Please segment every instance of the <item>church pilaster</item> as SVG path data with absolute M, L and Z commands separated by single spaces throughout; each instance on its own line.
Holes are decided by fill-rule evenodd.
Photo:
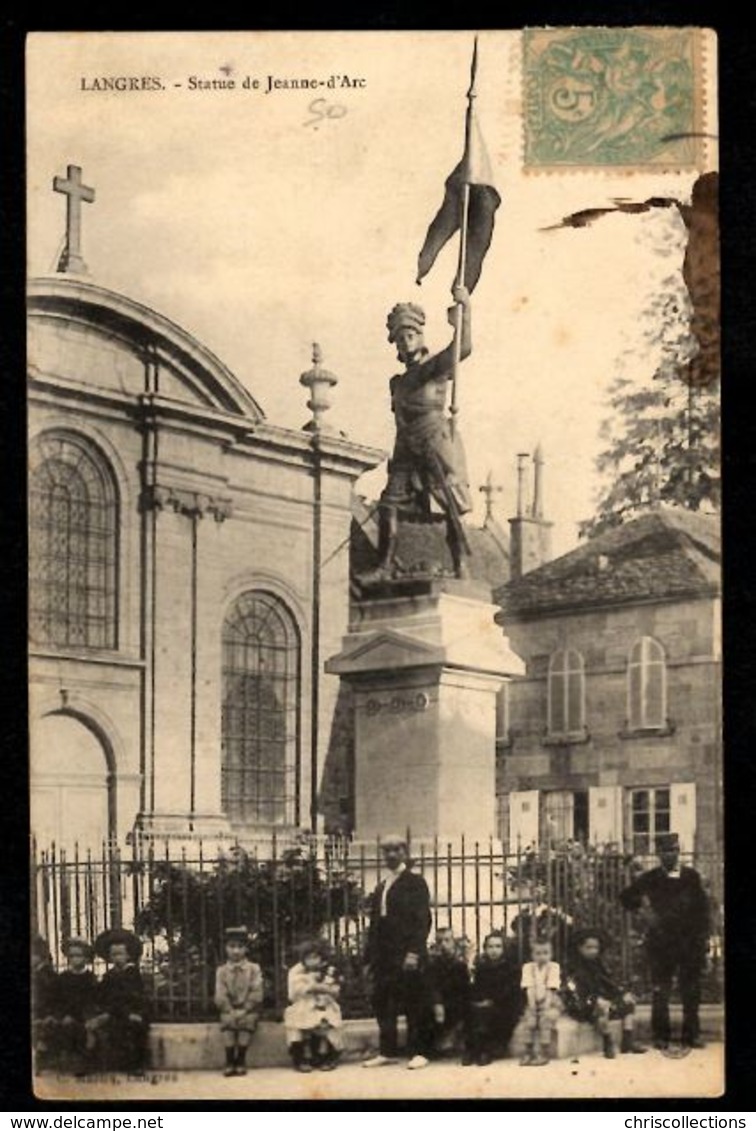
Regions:
M 220 810 L 220 705 L 211 691 L 220 679 L 220 661 L 213 637 L 219 633 L 218 618 L 210 615 L 213 568 L 208 563 L 219 555 L 216 533 L 233 511 L 230 498 L 156 480 L 144 485 L 140 502 L 151 534 L 152 644 L 147 683 L 151 700 L 151 735 L 146 807 L 142 824 L 155 832 L 177 834 L 220 830 L 225 822 Z

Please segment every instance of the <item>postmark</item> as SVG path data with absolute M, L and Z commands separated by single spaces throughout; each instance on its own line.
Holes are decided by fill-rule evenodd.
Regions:
M 523 96 L 524 162 L 526 170 L 589 168 L 654 170 L 699 168 L 704 155 L 702 69 L 696 28 L 594 28 L 526 29 L 523 38 Z

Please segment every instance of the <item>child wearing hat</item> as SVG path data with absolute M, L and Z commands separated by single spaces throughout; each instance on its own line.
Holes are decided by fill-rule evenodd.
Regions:
M 603 961 L 603 954 L 609 944 L 608 936 L 601 929 L 591 927 L 579 930 L 574 934 L 567 966 L 563 997 L 567 1014 L 576 1020 L 593 1024 L 603 1038 L 604 1057 L 615 1058 L 616 1051 L 609 1024 L 611 1019 L 622 1018 L 621 1053 L 644 1053 L 646 1049 L 634 1041 L 634 1024 L 635 998 L 614 980 Z
M 263 980 L 261 968 L 247 957 L 251 938 L 245 926 L 227 928 L 225 932 L 226 962 L 217 967 L 215 985 L 215 1004 L 220 1014 L 220 1024 L 224 1039 L 226 1064 L 224 1071 L 225 1076 L 245 1076 L 247 1071 L 245 1062 L 249 1044 L 258 1024 L 260 1009 L 263 999 Z
M 65 940 L 62 949 L 67 961 L 67 968 L 57 975 L 55 995 L 55 1008 L 56 1024 L 54 1041 L 59 1070 L 83 1076 L 92 1066 L 92 1057 L 95 1046 L 95 1021 L 98 1011 L 98 983 L 91 969 L 93 949 L 90 943 L 82 938 L 73 937 Z
M 299 960 L 288 972 L 288 995 L 290 1003 L 284 1013 L 284 1022 L 289 1049 L 295 1069 L 301 1072 L 310 1072 L 314 1067 L 327 1071 L 335 1068 L 343 1046 L 341 1034 L 342 1018 L 338 999 L 341 987 L 336 968 L 329 964 L 328 946 L 321 940 L 307 940 L 299 949 Z
M 141 940 L 130 931 L 119 928 L 112 928 L 101 933 L 95 941 L 95 953 L 106 960 L 109 966 L 100 982 L 98 990 L 98 1013 L 92 1026 L 97 1035 L 100 1057 L 103 1069 L 137 1075 L 143 1075 L 147 1059 L 147 1039 L 149 1027 L 147 997 L 138 964 L 142 949 Z

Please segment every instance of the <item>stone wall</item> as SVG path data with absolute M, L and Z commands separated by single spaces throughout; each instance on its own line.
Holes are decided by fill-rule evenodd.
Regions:
M 641 787 L 691 782 L 696 786 L 696 848 L 706 853 L 720 846 L 720 751 L 720 658 L 718 648 L 718 603 L 708 598 L 577 612 L 518 621 L 508 619 L 506 629 L 514 649 L 526 662 L 526 674 L 510 686 L 510 741 L 499 747 L 497 785 L 499 797 L 516 790 L 580 790 L 598 786 Z M 627 663 L 631 645 L 641 636 L 653 636 L 664 648 L 667 661 L 667 713 L 670 723 L 669 732 L 632 734 L 627 731 Z M 560 743 L 547 736 L 547 682 L 549 658 L 554 651 L 568 647 L 581 651 L 585 665 L 585 741 Z

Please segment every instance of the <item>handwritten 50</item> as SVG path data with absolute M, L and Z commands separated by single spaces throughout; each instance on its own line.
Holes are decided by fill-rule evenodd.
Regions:
M 320 97 L 311 101 L 308 107 L 308 111 L 311 117 L 302 124 L 306 127 L 313 126 L 316 130 L 322 121 L 343 118 L 347 113 L 347 107 L 340 104 L 328 103 L 325 98 Z

